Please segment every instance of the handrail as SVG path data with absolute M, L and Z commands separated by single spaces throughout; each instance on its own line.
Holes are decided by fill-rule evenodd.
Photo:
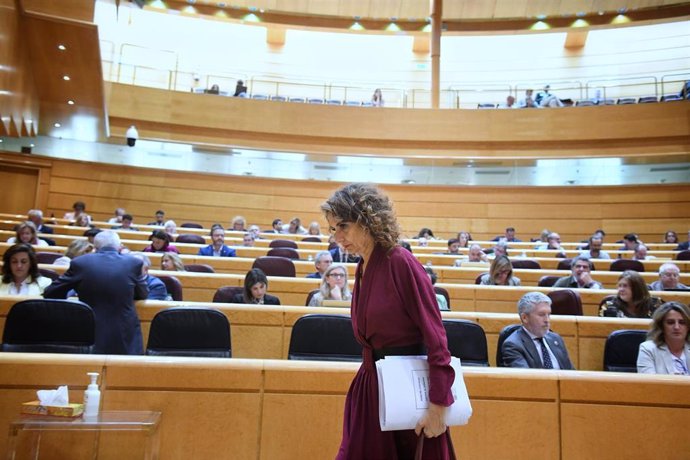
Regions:
M 637 76 L 633 77 L 621 77 L 601 79 L 590 80 L 585 84 L 586 92 L 586 97 L 589 98 L 589 88 L 592 83 L 598 83 L 616 81 L 616 82 L 634 80 L 641 80 L 650 79 L 653 81 L 655 94 L 658 98 L 658 82 L 657 77 L 653 76 Z M 604 85 L 602 86 L 604 99 L 607 99 L 606 90 L 609 86 Z M 625 84 L 623 85 L 613 85 L 613 87 L 623 87 L 638 86 L 634 84 Z

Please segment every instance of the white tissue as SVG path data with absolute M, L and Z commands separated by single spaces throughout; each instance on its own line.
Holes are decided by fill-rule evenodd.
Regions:
M 41 405 L 46 406 L 67 406 L 69 403 L 68 386 L 61 386 L 54 390 L 38 390 L 37 395 L 39 399 Z

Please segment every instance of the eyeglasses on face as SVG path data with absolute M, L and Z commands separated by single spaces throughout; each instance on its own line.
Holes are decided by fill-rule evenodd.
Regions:
M 327 276 L 329 277 L 338 279 L 345 278 L 345 274 L 341 273 L 331 273 Z

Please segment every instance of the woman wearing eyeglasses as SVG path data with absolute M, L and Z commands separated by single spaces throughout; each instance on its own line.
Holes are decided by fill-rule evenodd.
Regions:
M 324 300 L 350 300 L 352 297 L 348 287 L 347 270 L 343 265 L 337 264 L 331 264 L 324 273 L 319 291 L 314 295 L 310 301 L 309 306 L 322 306 Z
M 678 302 L 666 302 L 653 313 L 651 329 L 647 335 L 648 340 L 640 344 L 637 365 L 638 373 L 689 375 L 690 357 L 690 308 Z

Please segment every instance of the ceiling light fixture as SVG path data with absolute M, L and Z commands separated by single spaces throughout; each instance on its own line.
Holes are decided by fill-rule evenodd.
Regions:
M 67 75 L 65 75 L 62 77 L 64 81 L 69 81 L 72 79 Z
M 65 51 L 66 50 L 66 46 L 62 44 L 60 44 L 56 47 L 61 51 Z
M 55 124 L 54 122 L 54 127 L 56 128 L 60 128 L 61 126 L 61 124 L 56 122 Z
M 72 100 L 68 100 L 67 103 L 69 105 L 73 105 L 76 103 Z

